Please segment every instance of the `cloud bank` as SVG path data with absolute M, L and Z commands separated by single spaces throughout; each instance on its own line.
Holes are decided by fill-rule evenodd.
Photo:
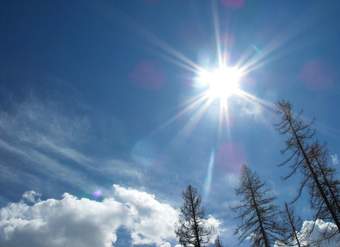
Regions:
M 154 195 L 131 188 L 127 188 L 117 185 L 113 185 L 113 195 L 100 201 L 77 197 L 67 193 L 60 199 L 54 199 L 40 200 L 40 195 L 32 191 L 25 193 L 21 201 L 17 203 L 11 203 L 0 209 L 0 246 L 13 247 L 29 246 L 42 247 L 111 247 L 117 240 L 116 231 L 122 226 L 131 233 L 132 244 L 154 244 L 158 246 L 170 246 L 175 240 L 174 228 L 178 218 L 178 211 L 171 206 L 156 199 Z M 215 228 L 219 226 L 219 221 L 210 216 L 206 222 Z
M 65 193 L 61 199 L 50 199 L 42 201 L 38 199 L 32 200 L 36 194 L 35 192 L 25 193 L 23 200 L 17 203 L 12 203 L 0 209 L 0 246 L 15 247 L 24 246 L 47 247 L 91 247 L 109 247 L 117 240 L 116 231 L 119 227 L 124 227 L 130 231 L 133 244 L 155 244 L 159 246 L 169 244 L 168 241 L 175 240 L 174 230 L 174 226 L 177 220 L 178 214 L 176 210 L 168 204 L 159 202 L 153 195 L 130 188 L 125 188 L 118 185 L 114 185 L 114 190 L 113 197 L 104 199 L 103 201 L 96 201 L 84 198 L 78 198 L 70 194 Z
M 335 235 L 331 233 L 337 233 L 337 229 L 336 224 L 330 223 L 319 219 L 315 221 L 304 221 L 301 229 L 298 233 L 298 237 L 302 246 L 307 246 L 330 247 L 338 247 L 340 242 L 340 234 Z M 277 241 L 274 247 L 296 247 L 299 245 L 284 245 Z M 331 236 L 333 237 L 325 240 L 325 236 Z

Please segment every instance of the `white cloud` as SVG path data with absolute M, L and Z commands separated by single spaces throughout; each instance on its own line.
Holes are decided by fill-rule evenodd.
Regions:
M 101 201 L 97 201 L 85 198 L 78 198 L 66 192 L 60 200 L 56 199 L 40 200 L 40 195 L 33 191 L 26 192 L 20 202 L 10 204 L 0 209 L 0 246 L 13 247 L 29 246 L 40 247 L 110 247 L 117 239 L 116 232 L 118 228 L 123 227 L 130 231 L 133 244 L 155 244 L 159 246 L 171 246 L 170 242 L 175 240 L 174 228 L 178 218 L 178 211 L 168 204 L 158 201 L 154 195 L 131 188 L 127 188 L 117 185 L 113 185 L 113 195 Z M 206 222 L 215 229 L 216 236 L 219 232 L 220 222 L 210 215 Z
M 25 192 L 22 196 L 22 198 L 23 202 L 30 203 L 35 203 L 39 201 L 40 201 L 41 194 L 34 191 L 29 191 Z
M 241 107 L 240 113 L 245 116 L 253 118 L 257 120 L 262 119 L 263 115 L 263 110 L 262 106 L 258 103 L 252 102 L 244 101 L 239 103 L 241 104 L 240 108 Z
M 224 229 L 222 229 L 221 226 L 221 222 L 217 219 L 215 218 L 211 215 L 210 215 L 203 221 L 205 225 L 210 226 L 212 230 L 212 236 L 210 238 L 210 242 L 213 243 L 217 237 L 217 236 L 222 235 L 220 234 L 226 230 Z
M 319 219 L 315 221 L 304 221 L 301 229 L 298 233 L 298 237 L 300 242 L 303 246 L 307 246 L 330 247 L 337 247 L 340 242 L 340 235 L 338 234 L 329 239 L 323 240 L 325 235 L 329 236 L 337 232 L 337 228 L 335 224 L 323 221 Z M 274 247 L 289 247 L 287 246 L 276 242 Z M 291 247 L 294 247 L 298 245 L 288 245 Z
M 338 165 L 339 163 L 338 155 L 336 154 L 332 154 L 331 156 L 332 164 L 334 165 Z
M 50 199 L 42 201 L 38 201 L 31 205 L 26 204 L 23 199 L 20 203 L 12 203 L 5 207 L 0 209 L 0 246 L 15 247 L 24 246 L 47 247 L 85 247 L 89 246 L 106 247 L 110 247 L 117 237 L 115 233 L 118 228 L 123 226 L 131 232 L 133 244 L 155 244 L 159 246 L 169 246 L 169 240 L 175 240 L 174 230 L 174 226 L 177 220 L 177 211 L 168 204 L 160 202 L 153 195 L 133 189 L 115 185 L 114 190 L 113 197 L 107 198 L 100 202 L 84 198 L 78 198 L 69 194 L 64 194 L 62 200 Z M 33 191 L 24 194 L 25 199 L 34 199 L 36 195 Z
M 122 201 L 130 209 L 131 215 L 131 222 L 127 222 L 127 226 L 130 230 L 133 243 L 138 244 L 148 244 L 155 243 L 159 245 L 163 244 L 165 239 L 175 239 L 174 228 L 178 218 L 178 212 L 168 204 L 157 201 L 154 195 L 151 195 L 147 193 L 132 189 L 128 189 L 114 184 L 115 197 L 118 201 Z

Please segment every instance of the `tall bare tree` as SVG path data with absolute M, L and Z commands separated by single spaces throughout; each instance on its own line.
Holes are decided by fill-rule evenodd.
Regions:
M 219 236 L 218 236 L 215 241 L 215 247 L 223 247 L 223 246 L 220 240 Z
M 293 246 L 302 247 L 305 245 L 302 245 L 297 232 L 297 228 L 300 228 L 302 224 L 302 220 L 298 217 L 296 217 L 293 209 L 286 203 L 285 203 L 283 212 L 281 213 L 283 218 L 282 223 L 286 228 L 285 230 L 286 230 L 282 240 L 277 243 L 278 246 Z
M 176 229 L 175 232 L 181 245 L 187 247 L 185 246 L 203 247 L 207 245 L 214 230 L 211 227 L 207 226 L 204 220 L 204 211 L 201 205 L 201 197 L 198 193 L 196 189 L 189 185 L 183 193 L 182 196 L 184 201 L 183 205 L 180 210 L 179 224 Z
M 332 167 L 328 166 L 328 152 L 325 146 L 321 146 L 318 142 L 314 142 L 311 146 L 309 154 L 314 163 L 316 173 L 320 179 L 320 184 L 333 209 L 336 213 L 339 220 L 340 218 L 340 181 L 335 178 L 336 170 Z M 318 213 L 318 217 L 325 220 L 332 220 L 331 216 L 328 211 L 327 206 L 324 201 L 321 194 L 315 185 L 312 184 L 310 187 L 311 201 L 312 208 L 317 209 Z
M 241 197 L 241 202 L 239 205 L 232 208 L 235 212 L 236 216 L 242 223 L 236 229 L 235 233 L 239 238 L 242 243 L 245 239 L 250 238 L 251 242 L 251 246 L 262 247 L 270 247 L 282 234 L 283 229 L 276 220 L 278 217 L 278 212 L 277 208 L 273 203 L 275 198 L 267 188 L 265 188 L 265 184 L 261 181 L 259 177 L 246 166 L 242 170 L 239 187 L 236 190 L 236 195 Z
M 299 198 L 305 186 L 308 185 L 310 191 L 312 207 L 316 210 L 316 217 L 331 219 L 336 225 L 340 233 L 340 218 L 338 188 L 338 183 L 334 178 L 334 170 L 329 167 L 327 163 L 327 153 L 323 147 L 317 143 L 315 136 L 315 131 L 309 123 L 307 123 L 302 119 L 301 114 L 294 114 L 290 103 L 286 101 L 282 101 L 277 104 L 278 112 L 281 116 L 281 120 L 277 127 L 278 131 L 283 135 L 287 136 L 285 149 L 281 152 L 290 152 L 290 156 L 282 165 L 289 164 L 290 168 L 290 172 L 284 179 L 288 179 L 300 170 L 303 178 L 300 184 L 297 197 L 293 201 Z

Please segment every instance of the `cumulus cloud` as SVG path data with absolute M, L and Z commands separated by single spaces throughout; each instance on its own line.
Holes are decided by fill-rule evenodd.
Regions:
M 31 205 L 27 204 L 25 200 L 29 199 L 32 203 L 37 194 L 31 191 L 24 194 L 24 200 L 17 203 L 12 203 L 0 210 L 0 246 L 14 247 L 25 246 L 46 247 L 44 246 L 55 247 L 85 247 L 89 246 L 106 247 L 112 246 L 117 238 L 115 231 L 120 227 L 124 227 L 131 232 L 133 244 L 149 244 L 166 245 L 169 241 L 175 238 L 173 229 L 177 219 L 177 212 L 174 208 L 167 204 L 159 201 L 153 195 L 133 189 L 114 185 L 114 190 L 113 197 L 107 198 L 100 202 L 84 198 L 78 198 L 70 194 L 65 193 L 60 200 L 56 199 L 50 199 L 42 201 L 37 201 Z
M 330 223 L 319 219 L 315 221 L 304 221 L 301 229 L 298 233 L 298 237 L 302 246 L 307 246 L 330 247 L 337 247 L 340 242 L 340 235 L 338 234 L 334 235 L 334 233 L 337 233 L 337 229 L 336 224 Z M 287 245 L 281 244 L 278 240 L 273 247 L 296 247 L 299 245 Z M 327 238 L 327 236 L 332 236 L 332 238 Z
M 155 243 L 159 245 L 164 243 L 164 239 L 175 239 L 174 230 L 174 226 L 177 221 L 178 213 L 175 209 L 168 204 L 157 201 L 154 195 L 151 195 L 147 193 L 132 189 L 127 189 L 118 185 L 114 185 L 115 196 L 116 200 L 123 202 L 129 208 L 131 217 L 131 222 L 127 222 L 126 226 L 130 229 L 132 239 L 134 244 L 148 244 Z
M 0 209 L 0 246 L 13 247 L 29 246 L 42 247 L 88 247 L 92 246 L 103 247 L 110 247 L 117 239 L 116 230 L 122 227 L 130 231 L 133 244 L 154 244 L 158 246 L 171 246 L 171 242 L 175 240 L 174 229 L 176 223 L 178 219 L 178 211 L 168 204 L 157 200 L 155 196 L 145 192 L 130 188 L 126 188 L 118 185 L 114 185 L 112 196 L 99 201 L 83 198 L 79 198 L 70 194 L 65 193 L 61 199 L 55 199 L 39 200 L 40 195 L 32 191 L 25 193 L 23 200 L 17 203 L 11 203 Z M 220 225 L 219 221 L 211 216 L 207 219 L 207 223 L 216 228 Z
M 35 203 L 39 201 L 40 201 L 41 194 L 34 191 L 29 191 L 25 192 L 22 196 L 22 198 L 23 202 L 30 203 Z
M 203 220 L 204 224 L 211 227 L 212 230 L 213 228 L 212 235 L 211 237 L 210 235 L 210 243 L 214 243 L 216 238 L 227 230 L 221 227 L 221 222 L 217 219 L 211 215 L 210 215 L 204 221 Z

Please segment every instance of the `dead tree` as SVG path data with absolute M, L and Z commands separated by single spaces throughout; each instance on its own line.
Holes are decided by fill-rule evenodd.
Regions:
M 300 218 L 296 217 L 294 212 L 292 208 L 286 203 L 285 203 L 283 212 L 281 213 L 282 215 L 282 223 L 285 227 L 285 233 L 282 240 L 278 241 L 278 246 L 292 246 L 303 247 L 303 245 L 301 245 L 297 231 L 297 227 L 301 227 L 302 223 L 302 221 Z
M 313 201 L 318 203 L 317 214 L 320 214 L 322 210 L 336 225 L 340 233 L 340 220 L 339 213 L 336 207 L 336 203 L 337 199 L 332 198 L 332 193 L 327 186 L 327 183 L 325 179 L 327 175 L 323 177 L 322 173 L 327 171 L 327 165 L 323 160 L 321 164 L 322 157 L 321 153 L 316 152 L 315 145 L 316 145 L 315 132 L 311 125 L 302 120 L 301 114 L 295 115 L 289 102 L 285 101 L 282 101 L 277 104 L 279 114 L 281 115 L 281 120 L 277 127 L 280 134 L 287 136 L 285 149 L 281 151 L 284 153 L 290 152 L 290 156 L 282 165 L 288 164 L 289 162 L 291 171 L 289 173 L 284 179 L 288 179 L 300 170 L 303 178 L 300 184 L 297 197 L 293 201 L 297 200 L 300 196 L 305 186 L 308 185 L 311 195 L 312 205 L 314 208 Z M 321 170 L 320 167 L 324 167 Z
M 275 197 L 271 195 L 270 191 L 266 188 L 264 183 L 260 181 L 259 177 L 246 166 L 244 166 L 241 175 L 239 187 L 236 190 L 236 195 L 241 197 L 241 202 L 239 205 L 232 208 L 236 215 L 236 219 L 240 219 L 241 223 L 234 232 L 242 243 L 245 239 L 250 239 L 251 243 L 251 246 L 262 247 L 270 247 L 279 236 L 281 236 L 283 230 L 279 223 L 275 221 L 278 217 L 278 212 L 277 208 L 273 203 Z
M 219 238 L 219 236 L 218 236 L 215 241 L 215 247 L 223 247 L 223 246 Z
M 310 152 L 311 157 L 314 162 L 316 173 L 321 179 L 321 185 L 325 193 L 336 213 L 338 218 L 340 218 L 340 196 L 339 191 L 340 181 L 335 178 L 336 170 L 332 167 L 328 166 L 328 152 L 325 146 L 320 145 L 317 141 L 311 145 Z M 312 207 L 318 210 L 319 218 L 326 220 L 332 220 L 329 216 L 327 206 L 322 199 L 322 196 L 319 192 L 315 186 L 311 186 L 310 190 L 311 198 L 311 203 Z
M 203 247 L 208 244 L 213 230 L 211 227 L 207 226 L 204 220 L 204 212 L 201 206 L 201 197 L 198 193 L 196 189 L 189 185 L 182 195 L 184 201 L 183 205 L 180 210 L 179 223 L 175 231 L 178 238 L 179 242 L 182 246 L 186 246 Z

